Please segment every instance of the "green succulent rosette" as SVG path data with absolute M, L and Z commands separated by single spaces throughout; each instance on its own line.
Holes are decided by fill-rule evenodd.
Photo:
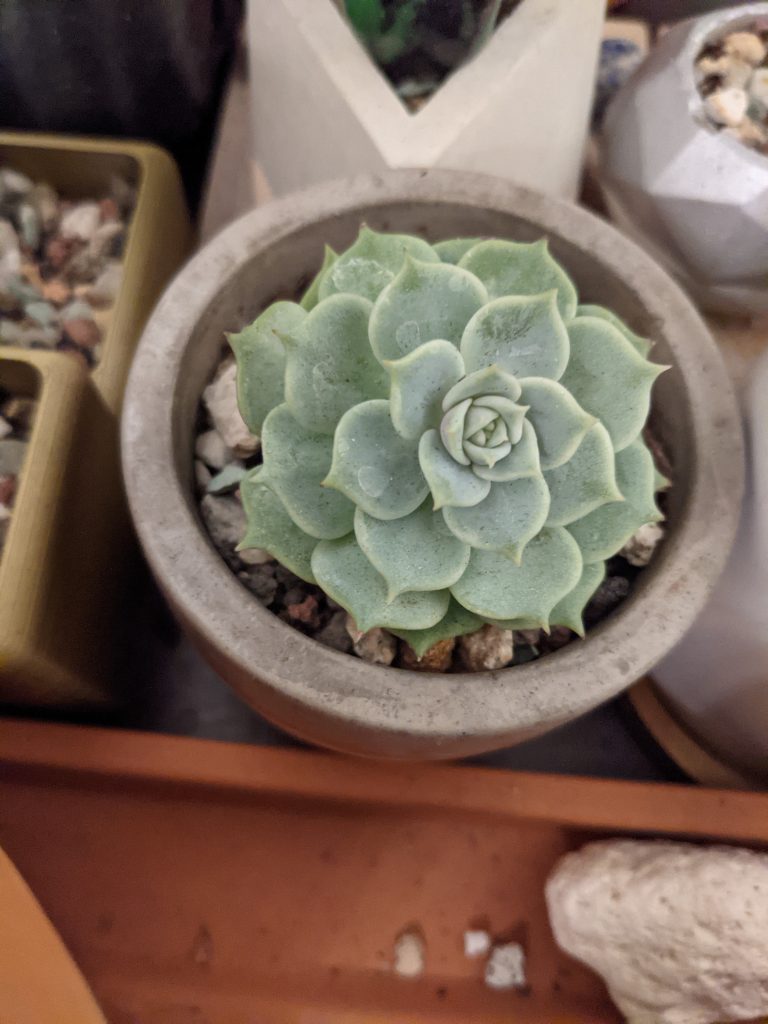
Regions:
M 542 241 L 531 244 L 499 240 L 455 239 L 432 246 L 417 237 L 376 233 L 364 227 L 355 243 L 340 256 L 327 249 L 323 267 L 300 303 L 276 302 L 230 341 L 238 361 L 238 402 L 247 425 L 262 438 L 263 461 L 240 484 L 249 527 L 241 547 L 262 547 L 302 579 L 315 583 L 350 612 L 361 630 L 382 626 L 407 639 L 419 654 L 441 639 L 470 632 L 487 622 L 514 628 L 566 626 L 583 635 L 582 611 L 604 577 L 605 564 L 643 524 L 662 519 L 654 497 L 662 481 L 641 433 L 649 412 L 652 384 L 664 368 L 646 359 L 650 346 L 605 308 L 577 305 L 576 288 Z

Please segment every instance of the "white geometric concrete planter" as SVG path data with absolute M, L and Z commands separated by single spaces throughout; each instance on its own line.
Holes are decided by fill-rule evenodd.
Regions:
M 336 176 L 404 167 L 439 167 L 492 174 L 550 194 L 571 198 L 576 195 L 588 125 L 605 8 L 605 0 L 523 0 L 475 58 L 454 72 L 418 112 L 409 113 L 331 0 L 249 0 L 249 40 L 256 159 L 275 196 Z

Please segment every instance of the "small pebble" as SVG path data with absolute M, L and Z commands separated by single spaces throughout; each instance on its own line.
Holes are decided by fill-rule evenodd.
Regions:
M 4 417 L 0 416 L 0 440 L 10 435 L 13 431 L 13 427 Z
M 353 648 L 352 640 L 346 628 L 347 613 L 343 610 L 334 612 L 327 624 L 315 634 L 315 639 L 329 647 L 348 654 Z
M 657 547 L 665 535 L 665 529 L 658 523 L 649 523 L 642 526 L 621 549 L 620 553 L 632 566 L 641 567 L 648 565 L 654 555 Z
M 278 585 L 274 575 L 273 567 L 266 564 L 259 566 L 254 566 L 238 573 L 238 576 L 245 585 L 257 598 L 260 602 L 267 606 L 271 605 L 277 591 Z
M 456 642 L 454 638 L 447 638 L 436 643 L 420 657 L 414 651 L 406 642 L 401 643 L 400 663 L 403 668 L 418 671 L 444 672 L 452 666 L 453 653 Z
M 8 508 L 12 506 L 14 501 L 17 484 L 17 475 L 13 474 L 2 474 L 0 477 L 0 504 Z
M 198 458 L 194 462 L 194 472 L 196 484 L 199 490 L 206 491 L 209 483 L 212 478 L 211 472 L 205 462 Z
M 347 632 L 352 640 L 355 653 L 364 660 L 374 664 L 391 665 L 397 653 L 397 640 L 392 634 L 382 628 L 375 628 L 365 632 L 359 630 L 352 617 L 348 615 L 346 619 Z
M 304 600 L 299 603 L 285 605 L 288 616 L 291 620 L 302 623 L 312 629 L 318 629 L 321 621 L 317 598 L 312 595 L 307 595 Z
M 273 556 L 266 550 L 259 548 L 244 548 L 238 552 L 238 556 L 245 565 L 256 566 L 274 562 Z
M 705 108 L 710 117 L 717 123 L 725 126 L 734 127 L 738 126 L 746 115 L 748 104 L 748 98 L 744 89 L 728 88 L 716 91 L 707 96 L 704 102 Z
M 248 455 L 257 452 L 260 446 L 259 438 L 251 434 L 242 418 L 238 407 L 236 386 L 237 366 L 232 360 L 223 364 L 203 393 L 203 402 L 216 428 L 229 448 L 236 450 L 239 454 Z
M 745 31 L 731 33 L 724 38 L 723 47 L 726 54 L 732 55 L 741 59 L 752 65 L 758 65 L 763 61 L 766 55 L 766 47 L 761 38 L 756 33 Z
M 551 653 L 571 643 L 574 637 L 574 633 L 568 628 L 563 626 L 553 626 L 549 634 L 542 630 L 539 641 L 538 646 L 541 653 Z
M 22 173 L 9 168 L 0 169 L 0 193 L 4 197 L 7 195 L 15 195 L 22 196 L 27 194 L 33 189 L 33 183 L 29 177 Z
M 200 459 L 210 468 L 218 471 L 223 469 L 233 459 L 233 455 L 221 436 L 214 428 L 200 434 L 197 438 L 195 444 L 195 454 Z
M 120 211 L 117 202 L 113 197 L 109 196 L 99 201 L 99 208 L 102 221 L 113 221 L 119 219 Z
M 54 277 L 42 283 L 42 295 L 45 300 L 57 306 L 62 306 L 70 300 L 72 293 L 70 288 L 65 281 L 58 277 Z
M 226 549 L 234 549 L 244 537 L 246 529 L 246 520 L 245 513 L 240 503 L 236 498 L 228 496 L 221 497 L 205 494 L 200 503 L 200 512 L 207 529 L 215 546 Z
M 67 319 L 64 324 L 64 329 L 66 337 L 76 345 L 82 348 L 91 349 L 95 347 L 101 340 L 101 333 L 100 329 L 93 319 Z
M 59 201 L 56 193 L 47 183 L 39 183 L 34 185 L 29 194 L 29 201 L 35 209 L 44 232 L 48 233 L 54 230 L 58 224 L 59 214 Z
M 495 670 L 506 666 L 512 661 L 514 654 L 513 631 L 490 625 L 485 625 L 478 631 L 458 638 L 458 654 L 463 668 L 470 672 Z
M 101 213 L 98 202 L 80 202 L 72 206 L 61 218 L 59 228 L 61 236 L 66 239 L 89 241 L 95 233 L 101 222 Z
M 505 943 L 494 946 L 485 968 L 485 984 L 489 987 L 496 990 L 504 990 L 525 988 L 527 984 L 525 968 L 526 964 L 525 953 L 522 946 L 517 943 Z
M 768 109 L 768 68 L 759 68 L 754 71 L 749 88 L 749 96 L 751 100 L 755 100 L 764 108 Z
M 56 236 L 46 243 L 44 253 L 46 263 L 53 269 L 57 271 L 62 269 L 67 262 L 72 252 L 72 242 L 59 236 Z
M 55 322 L 57 318 L 57 314 L 55 310 L 49 303 L 41 301 L 35 301 L 25 305 L 24 310 L 25 316 L 42 326 L 49 326 Z

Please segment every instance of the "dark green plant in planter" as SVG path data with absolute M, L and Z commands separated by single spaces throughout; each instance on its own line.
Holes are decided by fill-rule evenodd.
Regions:
M 239 402 L 245 422 L 262 439 L 263 461 L 240 485 L 249 528 L 241 547 L 262 547 L 301 578 L 315 583 L 351 613 L 361 630 L 382 626 L 405 638 L 419 654 L 441 639 L 474 631 L 485 622 L 511 628 L 566 626 L 583 635 L 582 610 L 604 577 L 605 564 L 643 524 L 661 519 L 654 493 L 664 483 L 640 434 L 648 416 L 652 383 L 664 368 L 646 359 L 650 346 L 605 308 L 578 305 L 575 286 L 541 241 L 531 244 L 497 240 L 458 239 L 431 245 L 416 237 L 376 233 L 364 227 L 355 243 L 339 256 L 328 249 L 323 267 L 300 303 L 276 302 L 230 341 L 237 357 Z

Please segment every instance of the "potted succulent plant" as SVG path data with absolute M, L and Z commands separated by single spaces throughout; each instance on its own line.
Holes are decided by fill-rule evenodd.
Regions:
M 741 473 L 739 416 L 715 347 L 681 293 L 649 259 L 587 213 L 494 181 L 452 173 L 412 171 L 328 186 L 244 218 L 207 247 L 169 290 L 143 340 L 130 381 L 123 427 L 124 465 L 133 514 L 149 560 L 173 606 L 219 670 L 258 710 L 296 733 L 342 749 L 391 756 L 452 757 L 527 738 L 584 711 L 629 684 L 668 649 L 690 622 L 723 562 L 737 519 Z M 259 606 L 210 546 L 190 506 L 192 438 L 201 394 L 221 358 L 222 333 L 247 324 L 229 337 L 239 365 L 214 378 L 237 383 L 246 438 L 258 433 L 263 450 L 237 471 L 248 522 L 240 547 L 269 555 L 351 613 L 359 630 L 383 627 L 404 638 L 417 656 L 484 626 L 524 631 L 561 625 L 583 634 L 582 611 L 603 577 L 604 563 L 640 528 L 661 518 L 654 496 L 663 481 L 642 435 L 654 389 L 651 430 L 672 461 L 668 538 L 619 610 L 580 641 L 534 662 L 490 672 L 440 673 L 371 665 L 322 646 Z M 313 278 L 323 243 L 329 244 L 321 272 Z M 644 334 L 657 341 L 652 362 Z

